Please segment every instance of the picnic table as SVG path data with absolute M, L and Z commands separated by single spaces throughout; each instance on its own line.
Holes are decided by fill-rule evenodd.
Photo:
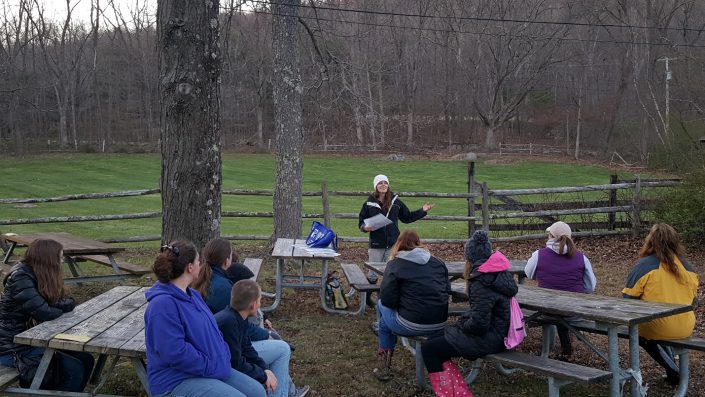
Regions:
M 129 277 L 138 276 L 149 272 L 149 270 L 140 266 L 119 262 L 114 258 L 114 254 L 126 250 L 122 247 L 118 247 L 98 241 L 77 236 L 63 232 L 53 233 L 21 234 L 8 233 L 0 235 L 0 238 L 10 243 L 3 260 L 3 264 L 8 264 L 15 248 L 19 246 L 28 246 L 37 239 L 52 239 L 62 244 L 65 260 L 73 277 L 65 279 L 65 283 L 71 284 L 94 281 L 112 281 Z M 92 261 L 112 268 L 114 274 L 97 276 L 79 276 L 77 262 L 81 260 Z M 127 272 L 122 274 L 121 270 Z
M 684 305 L 653 302 L 592 294 L 585 294 L 528 286 L 519 284 L 519 291 L 516 297 L 523 309 L 533 310 L 540 314 L 563 316 L 574 316 L 593 321 L 601 328 L 605 330 L 608 336 L 608 352 L 606 356 L 594 346 L 589 346 L 608 363 L 612 378 L 610 384 L 610 395 L 614 397 L 620 396 L 620 381 L 632 378 L 632 396 L 638 396 L 642 394 L 639 390 L 640 386 L 636 381 L 640 377 L 640 359 L 638 325 L 657 319 L 692 310 L 692 305 Z M 628 326 L 629 338 L 629 371 L 622 371 L 619 362 L 618 328 Z M 553 335 L 546 331 L 550 327 L 543 327 L 543 355 L 547 355 L 553 340 Z M 456 284 L 453 289 L 455 293 L 462 292 L 466 286 Z M 566 322 L 563 324 L 570 328 L 570 324 Z
M 45 348 L 40 364 L 30 388 L 9 388 L 4 391 L 10 394 L 33 395 L 64 395 L 39 390 L 47 368 L 56 349 L 94 353 L 99 355 L 91 382 L 94 387 L 92 391 L 84 393 L 71 393 L 72 396 L 91 396 L 96 394 L 112 372 L 120 356 L 129 359 L 145 391 L 149 396 L 144 360 L 146 356 L 146 350 L 144 334 L 144 315 L 147 305 L 144 293 L 149 288 L 133 286 L 118 286 L 77 306 L 72 312 L 66 313 L 56 319 L 44 322 L 14 337 L 15 343 Z
M 519 284 L 523 283 L 526 278 L 525 270 L 526 261 L 524 260 L 511 259 L 509 272 L 517 277 Z M 444 262 L 448 271 L 448 275 L 451 280 L 452 281 L 462 277 L 464 272 L 465 262 L 457 261 L 452 261 L 448 262 Z M 365 262 L 365 267 L 380 275 L 383 275 L 386 268 L 387 263 L 383 262 Z
M 307 247 L 304 239 L 277 238 L 270 257 L 277 259 L 274 301 L 271 306 L 261 308 L 265 313 L 275 310 L 281 302 L 283 288 L 306 289 L 318 289 L 322 308 L 328 313 L 343 314 L 357 314 L 351 311 L 334 309 L 328 306 L 326 299 L 326 286 L 328 271 L 328 261 L 336 258 L 338 254 L 329 249 L 312 249 Z M 305 275 L 304 267 L 307 262 L 318 262 L 320 266 L 320 275 Z M 295 260 L 299 266 L 299 272 L 295 274 L 285 274 L 285 262 Z

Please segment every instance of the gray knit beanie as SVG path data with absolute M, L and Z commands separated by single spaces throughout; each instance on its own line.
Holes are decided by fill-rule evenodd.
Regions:
M 492 245 L 490 241 L 487 232 L 483 230 L 477 230 L 465 244 L 465 258 L 469 261 L 476 265 L 480 263 L 484 263 L 492 254 Z

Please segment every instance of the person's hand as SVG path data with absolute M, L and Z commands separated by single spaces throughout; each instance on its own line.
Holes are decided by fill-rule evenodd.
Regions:
M 363 230 L 366 232 L 370 232 L 375 230 L 372 226 L 366 225 L 367 226 L 363 226 Z
M 271 330 L 272 328 L 272 324 L 270 320 L 269 319 L 265 319 L 263 323 L 263 327 L 266 329 Z
M 424 212 L 428 212 L 433 208 L 435 207 L 435 204 L 432 204 L 427 202 L 427 203 L 424 204 L 422 208 Z
M 75 307 L 76 303 L 74 299 L 70 297 L 63 297 L 65 298 L 60 298 L 57 302 L 56 307 L 60 308 L 64 313 L 72 311 Z
M 265 387 L 267 391 L 271 391 L 272 392 L 276 391 L 277 387 L 277 382 L 278 382 L 275 376 L 271 370 L 268 369 L 264 371 L 267 377 L 266 381 L 265 382 Z

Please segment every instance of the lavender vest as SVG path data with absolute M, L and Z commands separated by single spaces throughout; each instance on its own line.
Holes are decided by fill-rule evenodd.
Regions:
M 583 275 L 585 267 L 583 254 L 577 250 L 571 259 L 566 255 L 559 255 L 550 248 L 546 247 L 539 250 L 538 260 L 535 277 L 538 282 L 539 287 L 560 290 L 584 293 Z

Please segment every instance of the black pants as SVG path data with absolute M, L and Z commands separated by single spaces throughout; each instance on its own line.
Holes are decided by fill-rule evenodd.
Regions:
M 421 345 L 421 350 L 426 368 L 429 373 L 441 372 L 443 371 L 442 364 L 454 357 L 459 357 L 462 355 L 450 344 L 449 344 L 442 333 L 438 333 L 429 337 L 429 339 Z
M 56 390 L 74 392 L 79 392 L 83 391 L 90 378 L 94 364 L 94 359 L 92 355 L 88 353 L 62 350 L 55 353 L 53 360 L 59 360 L 62 375 L 60 383 L 56 385 Z
M 666 370 L 667 379 L 672 383 L 677 383 L 679 378 L 679 369 L 669 351 L 661 345 L 651 340 L 640 338 L 639 343 L 642 348 L 660 365 Z

